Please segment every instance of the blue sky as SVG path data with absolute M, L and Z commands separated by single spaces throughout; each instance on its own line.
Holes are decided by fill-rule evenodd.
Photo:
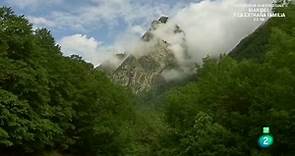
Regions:
M 227 53 L 243 38 L 256 29 L 262 22 L 255 22 L 250 18 L 246 19 L 233 17 L 233 14 L 235 10 L 243 11 L 243 8 L 235 8 L 235 4 L 264 3 L 271 3 L 273 0 L 0 0 L 0 5 L 12 7 L 15 12 L 20 15 L 25 15 L 35 28 L 42 27 L 48 28 L 52 33 L 57 43 L 61 45 L 61 49 L 64 55 L 77 54 L 81 56 L 88 62 L 98 65 L 107 60 L 115 53 L 129 51 L 128 46 L 136 44 L 136 40 L 148 29 L 152 21 L 163 15 L 171 17 L 170 23 L 178 24 L 186 34 L 185 36 L 189 51 L 194 61 L 199 60 L 207 56 L 217 56 L 221 53 Z M 169 35 L 162 32 L 161 35 L 165 41 Z
M 49 28 L 57 41 L 61 40 L 63 37 L 75 34 L 81 34 L 86 35 L 89 37 L 93 37 L 97 40 L 107 45 L 111 45 L 119 34 L 135 27 L 138 29 L 138 33 L 148 28 L 149 24 L 152 20 L 157 18 L 161 15 L 171 15 L 181 8 L 193 1 L 194 0 L 184 0 L 180 1 L 176 0 L 5 0 L 0 2 L 1 5 L 9 6 L 13 8 L 17 14 L 24 14 L 31 22 L 35 24 L 35 27 L 44 27 Z
M 198 0 L 115 0 L 1 0 L 0 5 L 12 7 L 15 12 L 20 15 L 25 15 L 34 26 L 35 28 L 42 27 L 48 28 L 55 38 L 56 42 L 62 46 L 62 50 L 65 55 L 78 54 L 82 56 L 85 60 L 94 64 L 98 64 L 105 60 L 109 53 L 113 53 L 116 42 L 124 35 L 129 34 L 139 37 L 149 28 L 151 22 L 163 15 L 172 16 L 176 14 L 181 9 Z

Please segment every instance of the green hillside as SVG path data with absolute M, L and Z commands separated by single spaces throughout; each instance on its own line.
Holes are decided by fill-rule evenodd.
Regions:
M 41 29 L 33 30 L 31 24 L 22 16 L 16 16 L 10 8 L 0 8 L 0 123 L 0 155 L 39 155 L 45 152 L 55 150 L 67 153 L 87 155 L 117 155 L 123 151 L 127 139 L 123 134 L 133 119 L 135 114 L 133 107 L 134 103 L 128 91 L 121 87 L 114 85 L 101 71 L 96 71 L 92 65 L 83 61 L 80 56 L 63 57 L 59 47 L 55 42 L 49 31 L 45 29 Z
M 198 79 L 184 86 L 171 90 L 166 97 L 165 121 L 168 125 L 169 133 L 163 135 L 164 144 L 161 151 L 163 155 L 211 155 L 231 155 L 235 156 L 242 155 L 265 156 L 290 156 L 295 155 L 295 145 L 292 140 L 294 140 L 295 124 L 294 125 L 295 113 L 295 20 L 294 6 L 290 6 L 282 10 L 287 14 L 287 18 L 283 19 L 276 18 L 272 19 L 240 43 L 234 51 L 228 56 L 221 57 L 220 59 L 204 59 L 204 63 L 203 67 L 198 69 L 197 75 Z M 275 139 L 273 147 L 268 150 L 259 148 L 257 144 L 257 139 L 260 134 L 263 126 L 269 126 Z
M 243 59 L 253 59 L 258 61 L 262 61 L 264 58 L 265 53 L 270 50 L 271 46 L 269 38 L 270 38 L 271 32 L 274 27 L 278 28 L 282 30 L 288 34 L 290 34 L 294 33 L 295 18 L 294 13 L 295 15 L 295 10 L 294 5 L 293 5 L 286 8 L 277 8 L 276 11 L 278 12 L 282 12 L 286 13 L 286 18 L 274 18 L 269 20 L 261 26 L 253 33 L 244 39 L 231 51 L 229 55 L 236 59 L 240 60 Z

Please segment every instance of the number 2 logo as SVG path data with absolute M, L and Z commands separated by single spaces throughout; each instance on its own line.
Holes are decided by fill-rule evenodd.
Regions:
M 267 137 L 263 137 L 263 143 L 264 145 L 268 145 L 269 143 L 269 138 Z

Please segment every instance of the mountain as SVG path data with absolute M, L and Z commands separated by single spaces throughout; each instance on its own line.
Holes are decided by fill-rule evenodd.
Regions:
M 170 75 L 174 73 L 183 72 L 183 70 L 180 65 L 174 53 L 170 48 L 171 44 L 167 41 L 158 37 L 155 32 L 158 28 L 164 25 L 168 22 L 168 17 L 162 17 L 157 20 L 153 21 L 150 28 L 141 38 L 140 44 L 136 51 L 127 55 L 127 54 L 118 58 L 118 56 L 115 57 L 121 61 L 116 68 L 112 68 L 112 66 L 105 63 L 101 66 L 109 72 L 110 76 L 114 82 L 127 87 L 131 89 L 136 94 L 147 91 L 164 83 L 168 81 L 165 77 L 166 74 Z M 174 25 L 174 30 L 172 31 L 172 35 L 180 34 L 183 35 L 183 40 L 185 35 L 178 25 Z
M 251 59 L 255 60 L 259 62 L 263 61 L 265 54 L 273 47 L 270 43 L 271 32 L 275 29 L 277 28 L 285 31 L 289 34 L 294 34 L 295 16 L 292 16 L 295 14 L 294 5 L 290 5 L 289 7 L 281 8 L 275 8 L 275 12 L 283 12 L 288 16 L 285 18 L 272 18 L 270 19 L 262 25 L 254 32 L 248 36 L 243 39 L 228 55 L 238 60 L 247 59 Z
M 171 25 L 168 17 L 163 17 L 153 21 L 148 31 L 140 38 L 143 45 L 139 45 L 137 49 L 131 53 L 117 54 L 114 59 L 116 63 L 110 62 L 103 63 L 102 66 L 112 79 L 115 82 L 123 86 L 130 88 L 135 93 L 140 93 L 145 92 L 163 85 L 170 81 L 169 78 L 184 74 L 185 70 L 177 57 L 171 47 L 175 43 L 171 43 L 170 40 L 165 38 L 165 34 L 158 34 L 162 29 Z M 278 28 L 283 30 L 291 34 L 294 32 L 293 26 L 295 21 L 293 16 L 288 16 L 285 18 L 273 18 L 269 20 L 262 25 L 254 32 L 242 40 L 228 55 L 238 60 L 251 59 L 260 62 L 264 60 L 265 54 L 269 51 L 272 46 L 269 39 L 273 29 Z M 176 36 L 180 34 L 183 35 L 183 43 L 182 47 L 185 49 L 185 34 L 178 25 L 175 24 L 169 35 Z M 289 15 L 294 13 L 291 6 L 287 8 L 276 8 L 276 12 L 284 12 Z M 189 57 L 184 50 L 183 52 L 185 57 Z

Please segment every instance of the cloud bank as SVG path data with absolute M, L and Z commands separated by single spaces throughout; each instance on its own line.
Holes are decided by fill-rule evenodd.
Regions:
M 47 19 L 43 17 L 39 17 L 29 16 L 27 17 L 30 22 L 34 24 L 35 27 L 52 27 L 56 26 L 56 22 L 55 24 L 54 22 Z
M 98 41 L 92 37 L 89 37 L 85 35 L 79 34 L 74 34 L 76 35 L 67 36 L 63 38 L 59 41 L 59 45 L 61 45 L 61 49 L 64 53 L 64 55 L 68 56 L 70 55 L 77 54 L 81 56 L 85 59 L 85 61 L 89 62 L 95 65 L 95 66 L 110 58 L 113 54 L 111 48 L 103 46 L 103 43 Z
M 47 27 L 58 29 L 62 29 L 64 28 L 87 32 L 91 29 L 99 29 L 99 27 L 106 27 L 110 29 L 121 24 L 123 24 L 119 22 L 122 22 L 128 26 L 132 27 L 138 24 L 144 26 L 148 26 L 150 21 L 151 21 L 160 15 L 165 14 L 172 15 L 180 8 L 185 4 L 181 1 L 173 3 L 175 5 L 168 4 L 162 0 L 157 1 L 155 0 L 146 1 L 144 0 L 84 0 L 86 1 L 79 6 L 74 6 L 71 8 L 64 9 L 51 11 L 46 17 L 41 17 L 52 22 L 56 25 L 47 25 Z M 30 5 L 38 6 L 43 1 L 39 0 L 24 0 L 24 2 L 19 2 L 23 0 L 11 0 L 10 4 L 16 5 L 20 7 L 27 7 Z M 66 0 L 48 0 L 47 4 L 56 4 L 60 3 L 64 1 L 63 5 L 71 6 L 71 4 L 66 4 Z M 39 16 L 34 18 L 40 18 Z M 68 2 L 72 0 L 67 0 Z
M 189 6 L 182 9 L 170 20 L 171 23 L 175 23 L 179 25 L 181 29 L 185 32 L 185 37 L 188 48 L 188 51 L 192 58 L 194 62 L 201 63 L 202 59 L 207 56 L 215 57 L 223 53 L 227 53 L 239 43 L 239 41 L 251 33 L 259 26 L 264 22 L 262 21 L 256 22 L 251 18 L 238 18 L 234 16 L 234 13 L 238 11 L 241 12 L 246 10 L 246 8 L 241 8 L 235 7 L 239 4 L 255 4 L 259 3 L 266 4 L 271 4 L 272 1 L 268 0 L 257 0 L 253 1 L 245 0 L 219 0 L 215 1 L 205 0 L 199 3 L 191 3 Z M 161 34 L 163 39 L 170 38 L 169 35 Z M 169 25 L 163 25 L 163 27 L 169 27 Z
M 227 53 L 239 43 L 239 41 L 254 31 L 259 26 L 264 22 L 256 22 L 251 18 L 238 18 L 233 15 L 237 11 L 243 11 L 247 8 L 239 8 L 235 5 L 242 4 L 255 4 L 259 3 L 266 4 L 271 4 L 272 0 L 218 0 L 214 1 L 210 0 L 202 0 L 204 1 L 191 3 L 183 8 L 177 10 L 170 18 L 167 24 L 161 26 L 155 31 L 152 33 L 157 37 L 166 41 L 170 44 L 169 48 L 173 51 L 179 62 L 181 64 L 187 65 L 187 62 L 192 63 L 202 63 L 202 58 L 209 56 L 214 57 L 224 53 Z M 113 54 L 110 50 L 110 48 L 101 44 L 93 38 L 78 34 L 70 36 L 64 37 L 60 42 L 63 51 L 67 54 L 71 51 L 76 52 L 84 57 L 86 60 L 91 62 L 96 65 L 102 63 Z M 131 25 L 125 33 L 119 34 L 111 47 L 119 52 L 124 52 L 126 51 L 138 55 L 143 55 L 141 54 L 147 50 L 141 50 L 149 47 L 145 44 L 140 43 L 139 39 L 142 34 L 144 29 L 142 25 Z M 119 4 L 128 4 L 129 0 L 118 0 L 111 2 L 109 2 L 102 0 L 101 3 L 109 3 L 113 7 L 117 6 L 118 10 L 122 9 Z M 179 25 L 185 34 L 185 39 L 183 34 L 173 34 L 175 24 Z M 99 11 L 95 14 L 110 14 L 114 15 L 118 13 L 112 11 L 104 13 Z M 192 59 L 184 59 L 184 53 L 185 51 L 189 53 Z M 125 16 L 132 19 L 133 16 L 126 15 L 131 13 L 127 11 Z M 145 12 L 142 10 L 136 10 L 140 13 Z M 107 7 L 102 9 L 107 11 Z

